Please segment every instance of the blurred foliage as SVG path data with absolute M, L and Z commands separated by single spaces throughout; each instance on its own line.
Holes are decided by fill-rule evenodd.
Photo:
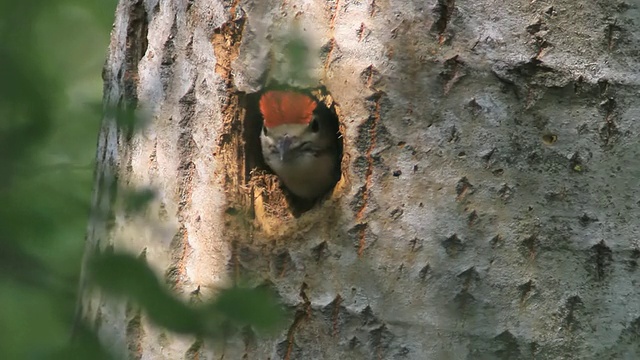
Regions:
M 109 357 L 100 349 L 95 334 L 78 323 L 71 339 L 82 255 L 90 207 L 97 136 L 101 117 L 102 86 L 101 73 L 107 49 L 116 0 L 89 1 L 73 0 L 34 0 L 28 1 L 0 0 L 0 205 L 0 350 L 0 359 L 100 359 Z M 197 307 L 185 305 L 165 291 L 143 260 L 116 254 L 95 258 L 92 264 L 94 278 L 104 289 L 133 299 L 159 324 L 176 331 L 198 334 L 211 332 L 215 324 L 231 321 L 265 327 L 280 318 L 280 313 L 271 295 L 262 290 L 230 289 L 212 303 Z M 151 191 L 132 196 L 130 211 L 136 212 L 154 196 Z
M 77 0 L 52 1 L 48 0 L 14 1 L 0 0 L 0 204 L 0 334 L 0 359 L 49 359 L 65 351 L 69 346 L 84 238 L 86 230 L 93 175 L 95 149 L 101 114 L 95 111 L 101 102 L 102 85 L 100 76 L 109 39 L 109 34 L 116 4 L 115 0 L 89 2 Z
M 264 331 L 276 328 L 284 317 L 284 311 L 276 300 L 276 296 L 267 287 L 249 288 L 236 286 L 222 290 L 214 299 L 205 302 L 197 300 L 187 304 L 177 299 L 166 290 L 146 263 L 144 257 L 138 258 L 125 254 L 110 254 L 94 255 L 89 265 L 89 272 L 92 283 L 113 295 L 125 297 L 144 309 L 146 315 L 157 324 L 173 332 L 220 338 L 230 326 L 240 327 L 248 325 Z M 198 291 L 193 294 L 197 297 Z

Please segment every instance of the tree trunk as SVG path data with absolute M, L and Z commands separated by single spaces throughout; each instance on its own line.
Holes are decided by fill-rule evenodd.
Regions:
M 100 134 L 93 219 L 89 229 L 87 254 L 111 248 L 141 254 L 175 292 L 185 298 L 198 289 L 204 297 L 213 297 L 219 288 L 241 278 L 270 282 L 287 304 L 297 309 L 286 330 L 269 337 L 236 336 L 220 346 L 191 337 L 176 335 L 150 324 L 144 313 L 129 304 L 88 289 L 82 301 L 82 316 L 94 326 L 103 342 L 119 354 L 138 359 L 220 358 L 231 359 L 576 359 L 637 358 L 640 354 L 640 287 L 636 285 L 640 247 L 636 238 L 639 209 L 637 184 L 640 71 L 640 7 L 633 2 L 602 0 L 586 2 L 455 0 L 403 1 L 375 0 L 293 1 L 162 1 L 122 0 L 118 6 L 105 72 L 105 106 L 122 110 L 106 112 Z M 339 116 L 343 138 L 342 178 L 328 199 L 298 216 L 261 161 L 257 139 L 260 127 L 255 98 L 281 52 L 279 40 L 298 30 L 312 53 L 318 51 L 310 79 L 298 86 L 324 87 L 325 100 Z M 151 187 L 157 196 L 142 213 L 135 213 L 121 202 L 123 192 Z M 123 122 L 123 109 L 146 115 L 145 125 Z

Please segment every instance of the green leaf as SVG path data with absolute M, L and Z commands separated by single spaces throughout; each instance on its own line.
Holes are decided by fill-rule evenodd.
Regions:
M 124 196 L 124 200 L 127 214 L 132 214 L 139 213 L 146 209 L 150 202 L 156 198 L 156 192 L 151 188 L 145 188 L 141 189 L 128 191 Z
M 212 305 L 215 310 L 220 312 L 229 319 L 242 325 L 246 324 L 254 326 L 258 328 L 267 329 L 278 325 L 284 318 L 285 313 L 273 292 L 264 287 L 252 288 L 233 287 L 222 291 L 214 301 Z
M 157 324 L 170 330 L 181 333 L 190 333 L 197 334 L 202 333 L 203 328 L 199 312 L 191 308 L 168 293 L 160 284 L 151 268 L 142 260 L 127 254 L 107 254 L 94 257 L 89 266 L 91 277 L 94 283 L 106 291 L 115 295 L 125 296 L 131 299 L 145 310 L 150 319 Z

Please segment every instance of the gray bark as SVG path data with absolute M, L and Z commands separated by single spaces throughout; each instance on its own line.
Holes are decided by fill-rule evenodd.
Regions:
M 273 336 L 229 339 L 224 346 L 169 333 L 148 323 L 144 314 L 93 290 L 82 301 L 84 318 L 93 323 L 103 341 L 116 352 L 132 358 L 323 359 L 575 359 L 636 358 L 640 357 L 640 287 L 636 285 L 640 252 L 638 241 L 638 135 L 640 76 L 640 7 L 636 2 L 600 0 L 586 2 L 455 0 L 403 1 L 378 0 L 294 1 L 122 1 L 118 5 L 105 75 L 105 106 L 134 109 L 149 116 L 146 126 L 130 133 L 116 126 L 115 113 L 106 113 L 100 135 L 95 200 L 87 253 L 110 247 L 142 254 L 170 287 L 185 298 L 199 286 L 205 297 L 241 276 L 270 281 L 287 304 L 298 309 L 288 328 Z M 258 149 L 246 144 L 248 104 L 274 57 L 269 53 L 292 28 L 302 33 L 317 56 L 311 76 L 327 87 L 338 108 L 344 139 L 343 177 L 330 198 L 298 218 L 292 217 L 273 177 L 250 173 Z M 156 188 L 157 196 L 143 215 L 128 214 L 118 203 L 117 188 Z M 311 79 L 301 86 L 318 86 Z

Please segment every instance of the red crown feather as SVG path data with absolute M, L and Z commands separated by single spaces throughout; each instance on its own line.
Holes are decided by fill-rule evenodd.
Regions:
M 310 96 L 296 92 L 290 91 L 280 91 L 275 90 L 269 91 L 262 95 L 259 104 L 260 110 L 264 119 L 264 124 L 267 128 L 271 128 L 285 124 L 308 124 L 311 120 L 317 104 Z

